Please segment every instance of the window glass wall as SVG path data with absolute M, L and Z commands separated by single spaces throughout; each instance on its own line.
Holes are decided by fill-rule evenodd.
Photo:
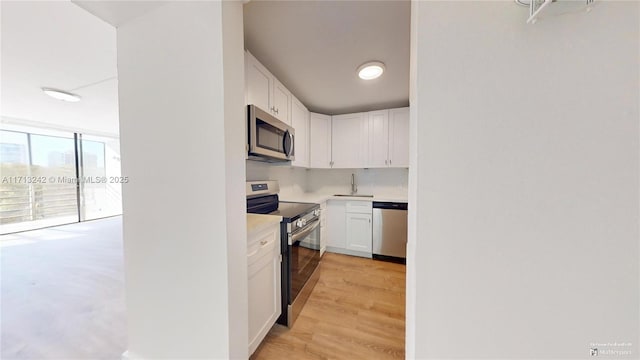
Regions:
M 119 140 L 114 138 L 97 137 L 88 135 L 55 132 L 55 135 L 24 131 L 0 130 L 0 233 L 10 233 L 122 214 Z
M 81 220 L 87 220 L 122 214 L 121 192 L 123 179 L 121 173 L 119 143 L 118 139 L 82 135 L 81 143 L 82 180 L 81 185 Z
M 76 174 L 76 165 L 75 142 L 72 134 L 69 138 L 30 134 L 31 167 L 30 179 L 27 181 L 33 194 L 34 220 L 47 220 L 46 225 L 56 225 L 78 221 L 78 212 L 77 189 L 75 182 Z

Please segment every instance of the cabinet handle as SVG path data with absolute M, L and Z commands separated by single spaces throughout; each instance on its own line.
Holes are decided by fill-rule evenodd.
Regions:
M 388 160 L 385 160 L 385 165 L 388 165 Z
M 269 242 L 265 240 L 261 240 L 260 243 L 263 247 L 265 245 Z
M 275 110 L 274 110 L 277 115 L 279 113 L 279 109 L 275 108 Z
M 393 164 L 392 163 L 391 159 L 389 159 L 389 165 Z

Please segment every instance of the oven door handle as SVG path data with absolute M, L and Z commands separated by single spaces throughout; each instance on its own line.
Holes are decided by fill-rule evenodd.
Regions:
M 289 236 L 288 243 L 288 245 L 292 245 L 300 239 L 303 238 L 316 229 L 320 224 L 320 220 L 318 219 L 305 228 L 303 231 L 300 232 Z

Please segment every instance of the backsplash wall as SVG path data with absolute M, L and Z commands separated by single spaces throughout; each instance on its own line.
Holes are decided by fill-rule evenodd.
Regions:
M 347 194 L 351 192 L 351 173 L 355 174 L 358 195 L 359 194 L 388 195 L 406 197 L 408 188 L 408 169 L 390 168 L 385 169 L 311 169 L 307 171 L 307 191 L 328 194 Z
M 280 194 L 295 195 L 306 192 L 306 187 L 307 179 L 306 174 L 307 170 L 302 168 L 296 168 L 284 163 L 271 163 L 248 160 L 246 162 L 246 181 L 273 180 L 278 180 L 280 187 Z
M 388 195 L 406 197 L 408 186 L 408 169 L 393 168 L 383 169 L 312 169 L 296 168 L 283 163 L 270 163 L 247 160 L 246 165 L 246 175 L 247 181 L 264 180 L 277 180 L 280 185 L 280 194 L 285 195 L 295 195 L 309 192 L 327 194 L 348 194 L 351 190 L 351 173 L 355 174 L 359 194 Z

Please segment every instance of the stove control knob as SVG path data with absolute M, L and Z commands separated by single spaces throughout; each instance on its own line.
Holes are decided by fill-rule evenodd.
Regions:
M 296 227 L 300 228 L 304 226 L 305 224 L 304 225 L 304 220 L 302 219 L 298 220 L 296 223 Z
M 302 219 L 302 223 L 304 227 L 305 225 L 306 227 L 307 221 L 306 219 Z
M 320 215 L 320 211 L 321 210 L 317 209 L 315 211 L 314 209 L 314 213 L 313 211 L 314 216 L 318 216 Z

